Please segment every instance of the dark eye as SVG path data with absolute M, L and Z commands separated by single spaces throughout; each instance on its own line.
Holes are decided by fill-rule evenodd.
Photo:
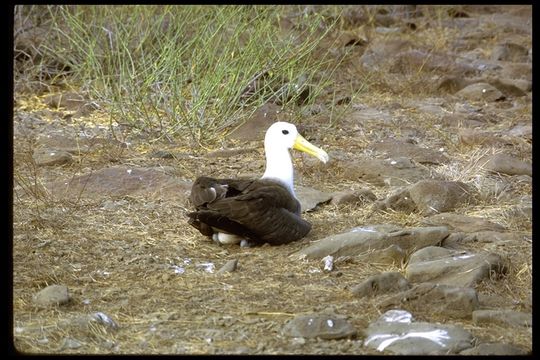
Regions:
M 289 134 L 289 131 L 287 130 L 282 130 L 282 133 L 285 135 Z

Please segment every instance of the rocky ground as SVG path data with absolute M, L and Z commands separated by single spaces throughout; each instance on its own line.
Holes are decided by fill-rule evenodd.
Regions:
M 267 103 L 246 123 L 210 149 L 196 147 L 186 137 L 167 142 L 111 122 L 103 108 L 75 91 L 62 90 L 40 95 L 16 94 L 14 116 L 14 187 L 13 290 L 14 345 L 18 351 L 32 353 L 312 354 L 522 354 L 532 352 L 532 11 L 530 6 L 473 6 L 456 8 L 439 20 L 427 15 L 429 8 L 407 11 L 377 11 L 375 25 L 369 32 L 361 25 L 365 19 L 354 8 L 345 14 L 349 27 L 335 36 L 336 51 L 351 45 L 356 54 L 337 76 L 371 82 L 370 91 L 352 96 L 345 86 L 328 102 L 302 108 L 300 117 L 292 118 L 276 104 Z M 262 133 L 274 120 L 294 121 L 307 139 L 330 153 L 328 165 L 294 152 L 296 186 L 305 217 L 314 227 L 305 239 L 287 245 L 246 248 L 216 245 L 187 224 L 185 215 L 191 208 L 186 196 L 196 175 L 257 177 L 263 173 Z

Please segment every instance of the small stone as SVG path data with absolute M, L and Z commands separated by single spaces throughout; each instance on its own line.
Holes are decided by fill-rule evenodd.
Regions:
M 234 259 L 226 262 L 216 273 L 216 274 L 220 275 L 222 274 L 234 272 L 236 270 L 238 262 L 238 259 Z
M 73 161 L 73 157 L 69 152 L 61 150 L 57 150 L 46 148 L 38 148 L 34 150 L 33 157 L 34 162 L 39 166 L 48 166 L 61 165 L 69 163 Z
M 358 331 L 346 320 L 341 317 L 335 315 L 321 314 L 312 314 L 299 316 L 291 320 L 284 326 L 283 331 L 284 335 L 296 338 L 300 337 L 307 338 L 338 339 L 354 337 Z
M 386 272 L 384 273 L 378 274 L 368 278 L 360 284 L 351 288 L 352 293 L 359 297 L 373 296 L 390 292 L 403 291 L 409 289 L 410 285 L 407 279 L 405 279 L 399 272 Z
M 469 85 L 457 92 L 455 95 L 463 99 L 466 99 L 472 101 L 483 101 L 490 102 L 504 99 L 504 95 L 496 88 L 488 83 L 481 82 Z
M 69 293 L 67 287 L 62 285 L 52 285 L 43 289 L 36 294 L 33 299 L 35 304 L 42 307 L 45 307 L 53 305 L 60 305 L 68 303 L 70 299 Z

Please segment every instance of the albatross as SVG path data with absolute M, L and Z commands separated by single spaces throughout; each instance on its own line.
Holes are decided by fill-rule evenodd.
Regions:
M 301 206 L 295 194 L 293 184 L 293 165 L 289 149 L 295 149 L 311 155 L 326 163 L 329 158 L 327 153 L 309 142 L 299 134 L 295 125 L 285 122 L 276 122 L 269 127 L 265 135 L 264 144 L 266 163 L 265 171 L 261 178 L 252 180 L 240 179 L 220 179 L 203 176 L 197 178 L 193 184 L 189 198 L 196 210 L 188 214 L 188 222 L 202 234 L 221 244 L 239 244 L 245 246 L 266 243 L 273 245 L 286 244 L 304 237 L 311 230 L 311 224 L 301 217 Z

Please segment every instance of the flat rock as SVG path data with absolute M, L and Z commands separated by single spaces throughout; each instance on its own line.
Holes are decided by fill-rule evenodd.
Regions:
M 358 181 L 363 181 L 378 186 L 388 185 L 393 186 L 407 185 L 429 177 L 429 172 L 426 168 L 415 166 L 410 160 L 406 165 L 402 162 L 391 159 L 385 160 L 369 158 L 364 156 L 354 161 L 339 161 L 338 166 L 343 170 L 343 177 L 349 180 Z
M 33 298 L 35 304 L 41 307 L 47 307 L 53 305 L 60 305 L 68 303 L 70 301 L 70 297 L 69 292 L 67 287 L 63 285 L 50 285 L 37 293 Z
M 350 289 L 353 294 L 359 297 L 374 296 L 391 292 L 402 291 L 409 289 L 410 285 L 407 279 L 402 276 L 399 272 L 385 272 L 370 277 L 359 284 Z
M 510 310 L 477 310 L 472 313 L 473 318 L 473 322 L 478 325 L 483 324 L 496 324 L 504 326 L 523 327 L 532 327 L 532 314 Z
M 504 99 L 504 95 L 496 88 L 488 83 L 481 82 L 479 83 L 471 84 L 460 90 L 454 95 L 459 96 L 457 97 L 471 101 L 481 101 L 490 102 Z
M 332 193 L 332 198 L 330 203 L 336 205 L 345 205 L 350 204 L 357 205 L 375 201 L 376 200 L 376 196 L 371 190 L 367 189 L 361 189 L 354 191 L 346 191 L 336 192 Z
M 362 254 L 357 256 L 358 261 L 364 261 L 368 262 L 372 264 L 395 265 L 400 265 L 404 263 L 407 257 L 407 253 L 400 246 L 392 244 L 388 247 L 384 249 L 374 249 Z
M 48 188 L 53 195 L 59 197 L 80 197 L 96 199 L 103 197 L 146 196 L 152 198 L 156 198 L 173 201 L 181 199 L 186 200 L 191 187 L 191 182 L 187 181 L 181 180 L 167 173 L 163 168 L 115 166 L 113 167 L 101 169 L 91 173 L 74 177 L 68 180 L 58 181 L 47 184 Z
M 505 231 L 506 229 L 502 225 L 491 222 L 483 218 L 470 216 L 447 212 L 430 216 L 422 220 L 423 224 L 431 226 L 446 226 L 449 230 L 459 231 L 467 233 L 483 231 Z
M 205 157 L 210 158 L 226 158 L 235 156 L 249 153 L 253 153 L 257 151 L 257 148 L 239 148 L 235 149 L 225 149 L 213 151 L 205 155 Z
M 523 140 L 515 136 L 509 135 L 509 133 L 505 133 L 490 131 L 486 131 L 471 129 L 458 129 L 458 134 L 460 142 L 466 145 L 473 145 L 494 146 L 513 145 L 522 144 Z
M 111 145 L 119 147 L 124 145 L 119 141 L 96 136 L 92 137 L 74 136 L 70 136 L 59 134 L 47 134 L 39 136 L 36 140 L 36 146 L 41 147 L 65 151 L 75 155 L 87 153 L 96 148 L 101 148 L 108 145 Z
M 335 339 L 350 338 L 355 336 L 357 332 L 355 328 L 345 319 L 336 315 L 322 314 L 312 314 L 310 315 L 306 315 L 298 316 L 286 323 L 282 331 L 284 335 L 291 337 L 313 338 L 330 339 Z
M 68 152 L 61 150 L 52 149 L 48 148 L 40 148 L 35 149 L 33 153 L 33 159 L 36 165 L 41 166 L 51 166 L 62 165 L 70 163 L 73 161 L 72 155 Z
M 497 61 L 520 62 L 528 62 L 528 49 L 518 44 L 510 42 L 506 42 L 497 45 L 492 49 L 491 59 Z
M 301 211 L 304 212 L 310 211 L 316 208 L 320 204 L 328 202 L 332 199 L 332 194 L 317 190 L 309 187 L 301 186 L 295 186 L 295 194 L 301 205 Z
M 475 203 L 475 191 L 470 187 L 462 182 L 458 182 L 434 180 L 422 180 L 408 187 L 399 189 L 389 195 L 386 199 L 379 201 L 375 204 L 375 208 L 379 210 L 391 209 L 397 211 L 409 212 L 418 211 L 425 215 L 429 215 L 453 210 L 458 207 L 469 204 Z
M 471 253 L 463 251 L 457 251 L 435 247 L 427 247 L 417 251 L 410 256 L 405 275 L 410 282 L 430 282 L 462 287 L 472 287 L 481 280 L 489 278 L 493 274 L 499 274 L 505 272 L 506 267 L 499 255 L 485 252 L 479 253 Z
M 484 169 L 494 173 L 501 173 L 511 175 L 525 175 L 532 176 L 532 164 L 523 161 L 510 155 L 502 154 L 496 154 L 488 157 L 485 162 Z
M 495 355 L 525 355 L 529 353 L 527 351 L 517 346 L 511 344 L 499 343 L 483 343 L 475 347 L 464 350 L 459 355 L 478 355 L 482 356 Z
M 444 154 L 437 150 L 427 148 L 423 148 L 417 145 L 403 141 L 391 139 L 384 140 L 372 143 L 369 148 L 376 151 L 381 152 L 391 157 L 407 157 L 419 163 L 436 164 L 443 164 L 448 162 L 449 158 Z
M 418 228 L 398 229 L 382 225 L 370 226 L 353 228 L 351 231 L 327 237 L 316 241 L 311 245 L 292 254 L 291 257 L 306 258 L 322 258 L 328 255 L 332 255 L 336 258 L 342 256 L 353 256 L 365 253 L 371 251 L 385 249 L 392 245 L 400 246 L 405 252 L 441 243 L 449 234 L 447 227 L 432 227 Z
M 395 294 L 386 297 L 377 304 L 378 308 L 383 311 L 393 308 L 405 309 L 414 313 L 421 313 L 427 315 L 443 315 L 455 318 L 470 318 L 473 311 L 479 307 L 478 296 L 476 292 L 473 288 L 465 287 L 459 287 L 442 284 L 428 283 L 422 283 L 412 287 L 411 289 Z
M 228 136 L 229 138 L 233 139 L 249 141 L 256 140 L 263 140 L 266 131 L 270 125 L 279 120 L 278 114 L 281 114 L 281 107 L 272 103 L 266 103 L 256 110 L 253 114 L 247 121 L 231 132 Z
M 390 72 L 395 72 L 405 74 L 418 72 L 420 68 L 425 71 L 445 73 L 443 74 L 454 73 L 473 75 L 477 72 L 476 68 L 466 63 L 460 63 L 455 61 L 456 57 L 450 54 L 436 53 L 432 51 L 426 51 L 415 49 L 400 52 L 391 56 L 391 61 Z
M 384 314 L 380 319 L 370 324 L 364 332 L 365 336 L 364 344 L 366 347 L 399 355 L 442 355 L 455 354 L 472 347 L 473 336 L 461 327 L 454 325 L 446 325 L 423 322 L 413 322 L 385 321 Z

